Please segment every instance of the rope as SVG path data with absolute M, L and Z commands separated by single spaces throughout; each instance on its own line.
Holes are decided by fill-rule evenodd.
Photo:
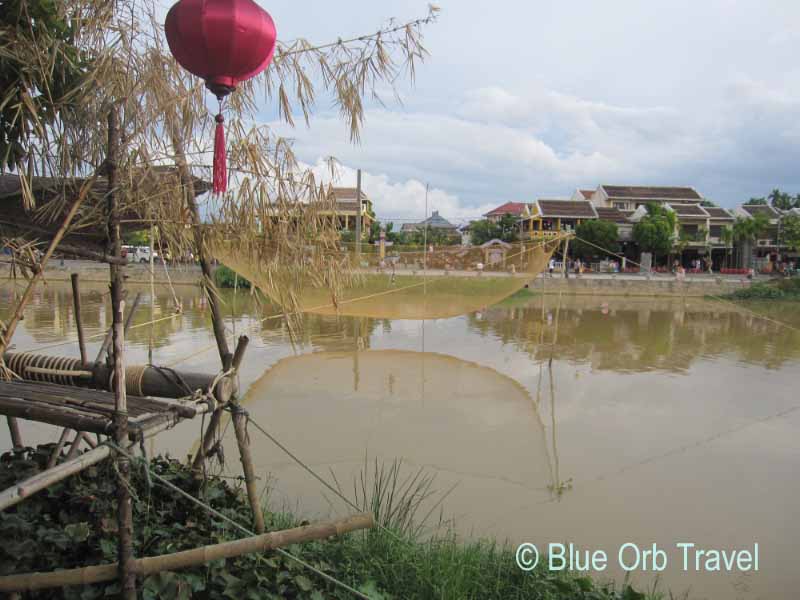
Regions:
M 151 469 L 149 462 L 132 455 L 109 439 L 106 443 L 133 462 L 138 462 L 158 481 L 170 489 L 199 506 L 211 514 L 229 523 L 245 534 L 251 537 L 257 535 L 255 532 L 186 492 Z M 285 557 L 312 571 L 324 579 L 364 600 L 371 600 L 370 597 L 297 557 L 278 547 L 276 551 Z M 258 558 L 264 559 L 259 553 Z
M 144 396 L 142 385 L 145 372 L 148 366 L 130 366 L 126 368 L 126 390 L 128 394 L 139 396 Z

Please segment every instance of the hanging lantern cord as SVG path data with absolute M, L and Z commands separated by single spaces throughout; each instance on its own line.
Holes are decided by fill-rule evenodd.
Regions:
M 215 134 L 213 169 L 213 194 L 222 194 L 226 192 L 227 186 L 226 152 L 225 143 L 223 107 L 224 96 L 217 95 L 219 111 L 215 118 L 216 123 Z

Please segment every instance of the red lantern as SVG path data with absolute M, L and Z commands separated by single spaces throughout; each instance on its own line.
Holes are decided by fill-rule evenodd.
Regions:
M 227 184 L 224 132 L 221 104 L 225 96 L 235 90 L 237 84 L 254 76 L 264 70 L 272 59 L 276 38 L 276 30 L 272 17 L 252 0 L 179 0 L 168 12 L 165 24 L 166 35 L 170 50 L 180 65 L 193 74 L 205 80 L 206 86 L 220 101 L 220 111 L 216 118 L 215 145 L 213 175 L 213 193 L 226 192 Z

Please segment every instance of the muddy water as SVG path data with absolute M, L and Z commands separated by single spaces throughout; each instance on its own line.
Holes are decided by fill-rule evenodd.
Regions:
M 259 324 L 259 313 L 246 295 L 225 297 L 231 335 L 249 331 L 253 340 L 241 378 L 250 414 L 324 477 L 337 479 L 348 492 L 365 461 L 403 459 L 408 472 L 420 466 L 436 476 L 435 487 L 443 492 L 457 485 L 444 501 L 444 512 L 464 534 L 520 541 L 573 543 L 583 549 L 603 549 L 615 560 L 618 548 L 629 541 L 648 548 L 654 543 L 669 553 L 670 564 L 660 577 L 664 585 L 695 598 L 794 598 L 798 580 L 793 554 L 800 530 L 797 505 L 800 488 L 795 475 L 800 462 L 800 403 L 796 389 L 800 367 L 800 334 L 715 302 L 619 298 L 514 298 L 488 309 L 456 318 L 421 321 L 309 315 L 293 345 L 279 318 Z M 217 366 L 206 304 L 193 288 L 177 290 L 186 310 L 182 316 L 130 331 L 131 361 L 145 361 L 151 348 L 155 364 L 168 364 L 193 354 L 181 367 L 212 372 Z M 256 460 L 274 506 L 291 506 L 311 516 L 344 513 L 346 508 L 251 427 Z M 18 349 L 32 349 L 75 338 L 68 288 L 52 285 L 38 295 L 15 339 Z M 684 573 L 676 542 L 693 542 L 703 548 L 734 549 L 760 544 L 759 573 Z M 108 319 L 102 287 L 87 289 L 83 315 L 89 334 L 102 333 Z M 157 441 L 157 449 L 183 457 L 195 442 L 200 423 L 186 423 Z M 752 309 L 800 328 L 797 305 L 751 305 Z M 169 315 L 172 301 L 168 290 L 158 290 L 153 315 Z M 227 470 L 238 468 L 231 430 L 226 433 Z M 5 318 L 14 291 L 7 285 L 0 289 L 0 318 Z M 41 426 L 26 429 L 30 442 L 53 433 Z M 642 585 L 652 583 L 655 573 L 637 571 L 632 578 Z M 147 295 L 136 324 L 151 319 Z M 46 351 L 75 355 L 74 342 Z M 598 577 L 621 578 L 620 571 L 610 568 Z M 0 447 L 8 447 L 7 431 L 1 428 Z

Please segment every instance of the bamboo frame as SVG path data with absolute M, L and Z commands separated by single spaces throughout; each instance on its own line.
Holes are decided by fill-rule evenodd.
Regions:
M 267 533 L 256 536 L 159 556 L 141 558 L 134 561 L 133 566 L 137 574 L 145 576 L 160 572 L 184 569 L 217 560 L 280 548 L 294 544 L 331 537 L 374 527 L 375 523 L 372 513 L 360 513 L 343 519 L 322 522 L 310 525 Z M 117 577 L 118 563 L 47 572 L 18 574 L 0 577 L 0 592 L 31 591 L 73 585 L 85 585 L 109 581 Z
M 66 461 L 52 468 L 37 474 L 7 489 L 0 492 L 0 512 L 42 490 L 109 457 L 112 452 L 108 446 L 102 445 L 81 455 L 70 461 Z

